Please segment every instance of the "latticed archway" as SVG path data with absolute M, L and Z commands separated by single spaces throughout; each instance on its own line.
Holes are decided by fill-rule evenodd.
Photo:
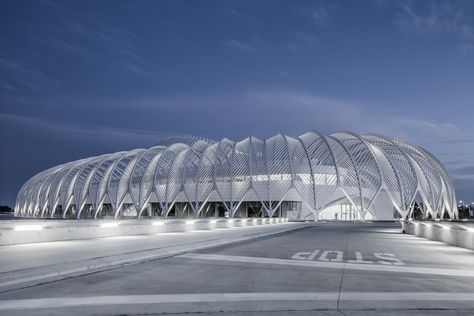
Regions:
M 197 217 L 208 214 L 210 200 L 218 204 L 219 211 L 223 207 L 228 216 L 233 217 L 243 201 L 258 201 L 267 216 L 272 217 L 289 195 L 301 202 L 318 218 L 319 213 L 339 200 L 345 200 L 351 209 L 360 213 L 362 218 L 372 212 L 375 200 L 382 195 L 386 195 L 400 216 L 404 218 L 412 214 L 415 204 L 423 212 L 423 216 L 432 218 L 457 217 L 456 199 L 452 182 L 445 168 L 433 155 L 421 147 L 402 139 L 373 134 L 360 135 L 350 132 L 337 132 L 326 136 L 312 131 L 298 137 L 279 134 L 263 141 L 253 136 L 237 142 L 225 138 L 219 141 L 196 137 L 178 136 L 169 138 L 148 149 L 138 149 L 79 160 L 51 168 L 36 175 L 26 182 L 18 193 L 15 211 L 16 216 L 31 217 L 96 218 L 102 214 L 112 214 L 115 218 L 130 214 L 139 217 L 145 214 L 167 217 L 171 212 L 179 212 Z

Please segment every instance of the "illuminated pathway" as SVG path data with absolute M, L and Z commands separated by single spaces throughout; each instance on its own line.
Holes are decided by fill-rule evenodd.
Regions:
M 240 312 L 242 316 L 257 312 L 285 315 L 290 311 L 295 315 L 307 315 L 317 310 L 326 315 L 451 315 L 472 315 L 474 311 L 474 252 L 400 233 L 398 224 L 349 223 L 321 224 L 300 224 L 234 229 L 227 231 L 201 232 L 107 239 L 22 246 L 25 249 L 42 249 L 54 258 L 66 245 L 73 260 L 81 260 L 79 248 L 95 244 L 97 249 L 92 251 L 93 255 L 110 243 L 109 254 L 114 255 L 121 249 L 118 241 L 122 240 L 124 249 L 129 251 L 135 242 L 143 245 L 142 249 L 149 249 L 149 241 L 157 242 L 161 237 L 172 248 L 189 241 L 192 236 L 201 236 L 202 240 L 214 240 L 220 233 L 222 239 L 254 236 L 258 233 L 274 233 L 287 229 L 291 230 L 256 239 L 246 239 L 241 242 L 203 249 L 186 251 L 157 260 L 123 266 L 106 271 L 82 275 L 58 281 L 0 293 L 0 315 L 48 314 L 126 314 Z M 11 267 L 15 261 L 33 256 L 11 250 L 20 246 L 0 247 L 1 261 Z M 20 266 L 26 268 L 34 266 L 34 261 Z

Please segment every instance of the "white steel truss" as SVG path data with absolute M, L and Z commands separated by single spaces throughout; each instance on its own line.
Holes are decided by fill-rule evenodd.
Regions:
M 194 217 L 206 212 L 206 205 L 211 195 L 218 196 L 231 218 L 249 193 L 256 196 L 268 216 L 272 216 L 290 191 L 295 190 L 305 205 L 312 211 L 316 219 L 321 211 L 345 197 L 364 218 L 379 194 L 386 192 L 394 207 L 403 219 L 410 215 L 416 201 L 426 217 L 439 218 L 457 218 L 456 198 L 452 181 L 443 165 L 428 151 L 403 139 L 374 134 L 359 135 L 351 132 L 337 132 L 326 136 L 312 130 L 296 138 L 280 134 L 265 140 L 252 137 L 236 142 L 225 138 L 217 142 L 209 139 L 190 136 L 170 137 L 148 149 L 138 149 L 79 160 L 51 168 L 34 176 L 23 185 L 18 194 L 14 214 L 20 217 L 98 218 L 105 204 L 111 207 L 113 216 L 119 217 L 125 201 L 129 201 L 137 217 L 141 217 L 153 201 L 157 201 L 161 209 L 161 216 L 167 217 L 178 198 L 185 199 Z

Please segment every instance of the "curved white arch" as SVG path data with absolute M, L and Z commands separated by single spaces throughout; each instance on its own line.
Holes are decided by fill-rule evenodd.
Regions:
M 386 192 L 393 206 L 402 217 L 410 216 L 415 200 L 424 203 L 425 216 L 457 218 L 456 198 L 453 183 L 440 161 L 425 149 L 402 139 L 375 134 L 360 135 L 345 131 L 333 133 L 328 136 L 312 131 L 297 137 L 291 137 L 280 133 L 263 141 L 252 136 L 238 142 L 224 138 L 217 142 L 197 137 L 172 137 L 167 140 L 180 139 L 186 142 L 110 154 L 75 161 L 51 168 L 37 174 L 27 181 L 18 192 L 15 207 L 15 216 L 36 217 L 56 217 L 57 209 L 62 208 L 61 217 L 83 218 L 82 212 L 87 204 L 96 219 L 99 215 L 103 205 L 110 203 L 115 218 L 120 217 L 119 211 L 124 203 L 133 205 L 139 218 L 153 202 L 158 201 L 163 217 L 167 217 L 176 201 L 191 208 L 194 218 L 200 215 L 212 194 L 212 202 L 217 198 L 233 218 L 242 202 L 248 200 L 249 196 L 258 201 L 268 216 L 272 216 L 287 195 L 297 197 L 317 218 L 320 211 L 345 197 L 364 216 L 378 197 Z M 68 213 L 69 208 L 74 208 L 74 214 Z

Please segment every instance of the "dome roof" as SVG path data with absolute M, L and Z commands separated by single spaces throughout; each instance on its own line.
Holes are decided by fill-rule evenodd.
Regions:
M 18 193 L 15 211 L 15 216 L 36 217 L 65 217 L 70 207 L 74 208 L 74 217 L 81 218 L 81 213 L 86 205 L 93 210 L 96 218 L 104 204 L 110 204 L 116 217 L 127 196 L 139 215 L 152 200 L 156 200 L 164 211 L 165 217 L 178 195 L 184 196 L 197 217 L 212 192 L 217 193 L 231 216 L 249 191 L 253 191 L 270 217 L 291 189 L 296 190 L 304 204 L 316 213 L 331 205 L 343 195 L 356 209 L 363 213 L 368 212 L 378 194 L 385 192 L 400 216 L 405 217 L 411 212 L 415 201 L 424 206 L 425 216 L 457 218 L 457 212 L 455 194 L 452 182 L 445 168 L 434 156 L 424 149 L 403 139 L 373 134 L 358 134 L 346 131 L 333 133 L 326 136 L 312 130 L 296 138 L 279 134 L 265 140 L 252 137 L 236 142 L 225 138 L 219 141 L 190 136 L 174 136 L 161 141 L 154 147 L 104 155 L 66 163 L 41 172 L 26 182 Z

